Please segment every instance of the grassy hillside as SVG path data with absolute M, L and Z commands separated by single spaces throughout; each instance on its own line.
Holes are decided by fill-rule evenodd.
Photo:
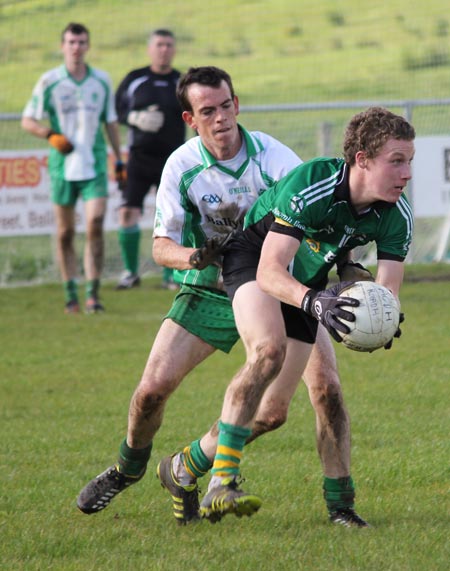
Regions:
M 176 64 L 182 70 L 191 65 L 213 64 L 225 67 L 233 76 L 243 104 L 367 99 L 447 97 L 450 93 L 450 17 L 444 0 L 415 1 L 397 0 L 388 3 L 378 0 L 361 9 L 358 0 L 308 2 L 304 0 L 228 0 L 206 4 L 199 0 L 174 0 L 168 1 L 120 0 L 7 0 L 1 3 L 0 36 L 0 84 L 0 112 L 20 111 L 40 73 L 60 62 L 59 33 L 69 20 L 82 21 L 92 30 L 91 62 L 110 71 L 115 84 L 132 68 L 146 63 L 145 42 L 150 29 L 162 26 L 173 28 L 179 39 Z

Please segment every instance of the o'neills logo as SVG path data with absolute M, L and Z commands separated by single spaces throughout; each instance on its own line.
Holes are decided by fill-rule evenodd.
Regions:
M 47 166 L 46 158 L 40 159 L 36 157 L 19 157 L 15 158 L 0 158 L 0 188 L 5 187 L 15 188 L 16 187 L 24 187 L 37 186 L 41 180 L 41 168 Z

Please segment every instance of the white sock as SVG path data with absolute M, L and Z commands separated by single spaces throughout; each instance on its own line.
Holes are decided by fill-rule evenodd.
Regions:
M 191 485 L 196 482 L 196 478 L 190 475 L 187 471 L 184 465 L 182 453 L 178 453 L 172 460 L 172 466 L 173 472 L 177 481 L 181 486 L 186 486 Z

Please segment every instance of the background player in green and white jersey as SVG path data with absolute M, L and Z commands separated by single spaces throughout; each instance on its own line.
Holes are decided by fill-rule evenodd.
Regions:
M 219 436 L 215 426 L 201 441 L 202 450 L 209 456 L 216 450 L 209 489 L 200 506 L 200 514 L 214 522 L 227 513 L 250 515 L 259 509 L 262 500 L 239 489 L 239 466 L 244 446 L 263 403 L 278 381 L 276 377 L 286 364 L 290 351 L 295 351 L 300 373 L 307 363 L 315 342 L 319 322 L 340 342 L 338 330 L 348 332 L 348 328 L 338 318 L 355 319 L 344 307 L 358 304 L 357 300 L 339 296 L 343 283 L 324 291 L 330 269 L 349 254 L 351 249 L 373 240 L 377 243 L 378 266 L 376 280 L 398 296 L 403 277 L 403 265 L 412 237 L 413 222 L 411 209 L 403 192 L 411 176 L 411 164 L 414 154 L 414 129 L 406 120 L 382 108 L 372 108 L 353 117 L 346 130 L 343 159 L 323 158 L 302 164 L 262 195 L 246 216 L 245 227 L 230 243 L 224 256 L 223 269 L 225 287 L 232 301 L 236 323 L 247 353 L 246 363 L 232 380 L 226 392 L 219 427 Z M 349 525 L 363 525 L 352 509 L 352 497 L 341 497 L 342 504 L 335 503 L 337 488 L 332 480 L 325 478 L 324 489 L 332 521 Z
M 223 288 L 220 268 L 214 263 L 219 261 L 218 242 L 242 223 L 245 213 L 271 185 L 302 162 L 289 148 L 264 133 L 247 131 L 237 123 L 239 106 L 229 74 L 213 67 L 191 68 L 180 80 L 178 92 L 185 122 L 199 133 L 176 150 L 166 162 L 157 196 L 153 254 L 157 263 L 175 268 L 175 278 L 182 286 L 155 339 L 143 375 L 130 403 L 128 433 L 120 448 L 118 462 L 87 484 L 78 497 L 78 507 L 85 513 L 95 513 L 105 508 L 114 496 L 144 475 L 155 435 L 161 425 L 166 401 L 187 374 L 217 349 L 228 352 L 239 338 L 230 302 Z M 348 415 L 345 410 L 331 342 L 325 330 L 321 328 L 316 347 L 304 377 L 317 418 L 318 448 L 326 477 L 333 479 L 336 501 L 353 494 L 350 479 L 350 440 Z M 186 451 L 186 455 L 166 458 L 157 466 L 160 480 L 173 496 L 174 514 L 180 524 L 198 518 L 198 489 L 196 479 L 211 468 L 214 451 L 207 457 L 197 440 Z M 286 365 L 274 384 L 274 389 L 260 409 L 253 426 L 252 439 L 281 425 L 286 420 L 288 406 L 301 378 L 295 352 L 286 356 Z
M 22 127 L 35 136 L 48 139 L 51 146 L 49 161 L 49 170 L 51 182 L 51 194 L 57 226 L 57 252 L 60 271 L 64 284 L 66 299 L 65 312 L 78 313 L 79 306 L 76 280 L 77 268 L 74 246 L 76 201 L 80 195 L 85 202 L 86 238 L 84 257 L 84 268 L 86 283 L 86 311 L 94 313 L 103 310 L 99 297 L 99 288 L 104 256 L 103 226 L 107 197 L 107 150 L 102 131 L 104 125 L 117 161 L 121 161 L 119 134 L 112 87 L 109 77 L 104 71 L 88 66 L 85 62 L 85 56 L 89 48 L 89 31 L 83 24 L 69 23 L 63 31 L 61 47 L 64 59 L 64 64 L 43 74 L 36 84 L 31 98 L 24 110 L 22 118 Z M 49 118 L 50 128 L 42 119 Z

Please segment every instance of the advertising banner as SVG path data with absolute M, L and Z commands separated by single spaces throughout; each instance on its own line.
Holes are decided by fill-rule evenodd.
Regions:
M 24 151 L 0 151 L 0 236 L 33 235 L 49 235 L 55 233 L 55 225 L 52 204 L 50 200 L 50 184 L 47 166 L 48 150 L 26 150 Z M 108 158 L 108 204 L 105 222 L 105 230 L 116 230 L 118 226 L 118 210 L 121 200 L 121 194 L 114 179 L 114 158 L 111 154 Z M 145 229 L 153 228 L 154 208 L 155 197 L 153 193 L 149 193 L 146 198 L 142 220 L 140 226 Z M 84 215 L 83 202 L 80 198 L 77 203 L 76 210 L 76 228 L 78 232 L 84 232 Z

